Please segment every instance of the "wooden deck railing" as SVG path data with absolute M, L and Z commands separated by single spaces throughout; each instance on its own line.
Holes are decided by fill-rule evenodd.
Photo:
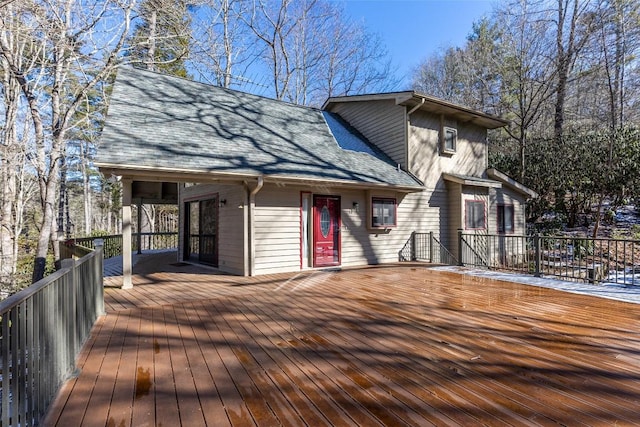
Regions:
M 0 302 L 0 418 L 2 426 L 36 426 L 64 380 L 76 374 L 75 360 L 97 317 L 104 313 L 103 283 L 102 274 L 103 262 L 102 247 L 98 245 L 95 251 L 73 245 L 64 244 L 63 255 L 73 257 L 63 261 L 63 268 L 38 282 Z
M 144 250 L 176 249 L 178 245 L 178 232 L 156 232 L 154 233 L 136 233 L 132 234 L 132 251 L 136 251 L 140 252 Z M 104 259 L 122 255 L 122 235 L 109 235 L 98 237 L 104 241 Z M 78 245 L 81 245 L 86 247 L 93 248 L 93 242 L 97 237 L 80 237 L 72 240 Z

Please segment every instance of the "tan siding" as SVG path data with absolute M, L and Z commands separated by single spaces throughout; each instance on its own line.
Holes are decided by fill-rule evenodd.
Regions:
M 300 191 L 289 187 L 283 188 L 267 185 L 256 195 L 255 220 L 255 260 L 256 274 L 263 274 L 288 271 L 295 271 L 300 269 Z
M 459 183 L 447 182 L 446 184 L 449 210 L 449 215 L 445 222 L 448 231 L 447 235 L 448 239 L 447 247 L 454 256 L 458 257 L 458 229 L 463 228 L 464 214 L 462 204 L 462 199 L 461 195 L 462 191 L 462 187 Z
M 490 233 L 497 234 L 497 205 L 514 205 L 514 232 L 509 234 L 504 234 L 504 238 L 497 238 L 493 246 L 491 256 L 491 262 L 497 265 L 506 263 L 508 265 L 520 265 L 527 260 L 527 254 L 524 241 L 514 236 L 522 236 L 526 234 L 525 200 L 523 195 L 508 188 L 504 187 L 500 189 L 493 189 L 490 191 L 491 209 L 491 229 Z
M 456 152 L 452 155 L 439 155 L 439 134 L 441 125 L 440 116 L 422 111 L 417 111 L 410 116 L 409 135 L 409 171 L 423 181 L 428 188 L 444 188 L 444 184 L 441 178 L 443 172 L 482 177 L 485 173 L 487 167 L 488 157 L 486 141 L 486 129 L 478 126 L 445 120 L 445 125 L 457 128 L 457 143 Z
M 490 233 L 497 233 L 497 205 L 514 205 L 514 235 L 522 235 L 526 234 L 525 201 L 523 195 L 508 188 L 504 187 L 500 189 L 493 189 L 490 193 L 491 206 L 490 225 Z
M 395 197 L 399 203 L 397 214 L 398 227 L 386 231 L 370 230 L 366 224 L 369 202 L 367 192 L 363 190 L 343 190 L 322 193 L 341 197 L 341 265 L 350 266 L 394 262 L 398 261 L 398 254 L 413 232 L 432 232 L 446 241 L 441 228 L 448 214 L 447 197 L 444 191 L 404 194 L 386 191 L 371 191 L 372 196 Z M 254 217 L 256 274 L 290 271 L 300 270 L 300 191 L 312 192 L 313 188 L 301 187 L 279 187 L 267 184 L 256 196 L 256 205 Z M 206 185 L 186 189 L 181 196 L 181 200 L 192 197 L 201 197 L 207 194 L 218 192 L 221 199 L 226 199 L 228 203 L 220 208 L 220 268 L 229 271 L 237 269 L 237 274 L 242 274 L 243 260 L 243 209 L 238 209 L 242 204 L 243 188 L 239 186 Z M 354 202 L 358 204 L 358 209 L 354 208 Z
M 331 111 L 339 115 L 367 138 L 370 142 L 374 144 L 395 162 L 406 168 L 405 121 L 404 123 L 405 107 L 397 106 L 393 100 L 383 100 L 381 101 L 355 102 L 348 102 L 333 105 Z
M 442 192 L 433 193 L 427 192 L 404 195 L 390 192 L 377 192 L 373 191 L 371 196 L 390 197 L 396 197 L 399 204 L 397 212 L 397 227 L 386 231 L 368 229 L 366 222 L 367 218 L 368 201 L 365 192 L 355 192 L 343 193 L 342 204 L 342 266 L 397 262 L 399 258 L 399 252 L 410 238 L 412 232 L 434 232 L 435 236 L 440 236 L 440 218 L 446 215 L 446 194 Z M 360 208 L 357 212 L 353 209 L 353 202 L 358 202 Z
M 244 206 L 244 188 L 240 185 L 223 185 L 207 184 L 184 188 L 180 195 L 180 205 L 181 213 L 184 213 L 184 200 L 190 200 L 208 198 L 214 194 L 218 194 L 219 200 L 226 200 L 226 204 L 220 206 L 218 211 L 219 217 L 218 235 L 219 239 L 219 256 L 218 261 L 220 270 L 234 274 L 244 274 L 244 211 L 238 207 Z M 183 241 L 184 215 L 181 214 L 181 247 Z M 183 249 L 179 255 L 183 257 Z

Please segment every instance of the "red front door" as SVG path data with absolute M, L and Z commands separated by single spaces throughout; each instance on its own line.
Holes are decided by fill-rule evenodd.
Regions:
M 313 263 L 314 267 L 332 266 L 340 265 L 340 198 L 327 196 L 315 196 L 314 200 L 313 221 L 314 225 L 313 242 Z

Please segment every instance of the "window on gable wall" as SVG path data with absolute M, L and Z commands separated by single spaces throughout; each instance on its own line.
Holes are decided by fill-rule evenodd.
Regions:
M 450 127 L 443 127 L 442 132 L 441 149 L 442 153 L 447 154 L 453 154 L 456 152 L 457 138 L 457 129 Z
M 500 233 L 514 233 L 514 205 L 497 205 L 497 231 Z
M 372 222 L 371 226 L 375 228 L 386 227 L 395 227 L 397 223 L 396 217 L 397 203 L 395 198 L 387 198 L 373 197 L 371 201 L 372 214 L 371 218 Z
M 485 206 L 485 202 L 481 200 L 465 200 L 465 229 L 473 229 L 477 230 L 486 228 Z

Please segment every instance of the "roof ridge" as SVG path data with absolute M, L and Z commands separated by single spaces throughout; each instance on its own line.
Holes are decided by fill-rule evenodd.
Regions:
M 239 90 L 216 85 L 211 83 L 203 82 L 186 77 L 167 74 L 162 73 L 158 71 L 150 70 L 127 65 L 125 66 L 120 66 L 118 71 L 123 70 L 130 72 L 142 74 L 151 74 L 161 78 L 165 78 L 185 81 L 185 82 L 231 93 L 240 94 L 268 101 L 308 110 L 317 111 L 322 111 L 321 108 L 303 105 L 266 96 Z

